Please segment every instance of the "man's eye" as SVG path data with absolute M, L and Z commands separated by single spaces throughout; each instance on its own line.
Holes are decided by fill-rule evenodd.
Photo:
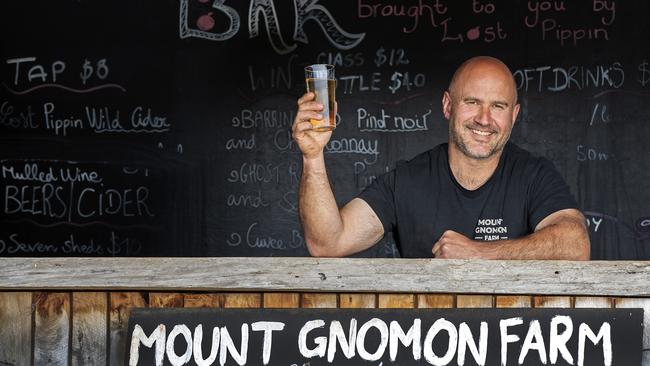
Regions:
M 498 110 L 504 110 L 505 108 L 505 106 L 501 104 L 498 104 L 494 105 L 494 108 Z

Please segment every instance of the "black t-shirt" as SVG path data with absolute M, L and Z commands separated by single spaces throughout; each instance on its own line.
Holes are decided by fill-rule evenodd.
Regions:
M 464 189 L 454 178 L 448 163 L 448 144 L 442 144 L 406 162 L 399 162 L 395 169 L 379 177 L 358 196 L 369 204 L 382 222 L 385 232 L 393 232 L 401 257 L 427 258 L 432 256 L 431 248 L 446 230 L 453 230 L 475 240 L 490 241 L 521 237 L 533 232 L 538 223 L 551 213 L 563 209 L 578 207 L 567 185 L 549 160 L 537 157 L 509 142 L 505 146 L 497 168 L 494 173 L 484 185 L 473 191 Z

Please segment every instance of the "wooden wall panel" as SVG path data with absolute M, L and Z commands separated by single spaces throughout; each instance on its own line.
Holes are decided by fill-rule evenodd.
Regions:
M 613 307 L 613 302 L 612 298 L 602 297 L 575 297 L 574 304 L 574 308 L 609 308 Z
M 270 292 L 268 293 L 264 293 L 263 298 L 263 304 L 264 308 L 300 308 L 300 294 L 296 293 L 274 293 Z
M 146 307 L 147 303 L 143 293 L 137 292 L 111 292 L 109 295 L 109 312 L 110 316 L 109 323 L 109 342 L 110 346 L 109 353 L 109 365 L 123 365 L 124 361 L 126 348 L 128 319 L 131 309 L 142 307 Z
M 338 299 L 337 294 L 329 293 L 303 293 L 301 297 L 301 308 L 337 308 L 338 303 Z
M 71 359 L 72 365 L 101 365 L 106 363 L 108 343 L 107 334 L 108 296 L 105 292 L 74 292 L 72 295 L 72 338 Z
M 456 304 L 457 308 L 493 308 L 493 297 L 489 295 L 457 295 Z
M 147 295 L 139 292 L 112 293 L 102 292 L 81 292 L 67 293 L 45 292 L 0 292 L 0 324 L 6 325 L 0 328 L 0 364 L 21 365 L 87 365 L 104 364 L 108 360 L 110 365 L 123 365 L 126 347 L 126 327 L 130 310 L 135 307 L 146 307 L 148 302 L 151 307 L 185 307 L 266 308 L 410 308 L 493 307 L 505 308 L 530 306 L 556 308 L 605 308 L 612 307 L 645 309 L 643 347 L 650 350 L 650 298 L 618 298 L 591 296 L 570 297 L 566 296 L 477 295 L 451 294 L 414 294 L 396 293 L 384 294 L 362 293 L 293 293 L 279 292 L 257 293 L 192 293 L 152 292 Z M 650 366 L 650 351 L 644 351 L 643 366 Z
M 70 352 L 70 293 L 40 292 L 34 294 L 34 306 L 35 310 L 34 329 L 34 365 L 40 365 L 67 366 L 69 362 Z
M 532 305 L 532 298 L 529 296 L 496 296 L 495 302 L 496 308 L 530 308 Z
M 450 294 L 443 294 L 439 295 L 435 294 L 417 294 L 417 308 L 455 308 L 455 296 Z
M 168 293 L 151 292 L 149 295 L 149 308 L 182 308 L 184 305 L 184 298 L 183 294 L 177 293 Z
M 377 308 L 377 295 L 373 294 L 359 293 L 343 293 L 339 295 L 339 304 L 340 308 Z
M 224 308 L 260 308 L 262 305 L 262 295 L 259 293 L 228 293 L 224 295 Z
M 534 308 L 571 308 L 571 298 L 566 296 L 538 296 L 534 298 Z
M 215 293 L 189 293 L 184 295 L 184 308 L 222 308 L 224 303 L 224 295 Z
M 24 366 L 31 365 L 32 351 L 32 292 L 0 292 L 0 365 L 7 365 Z
M 378 308 L 415 308 L 415 295 L 411 294 L 378 294 Z

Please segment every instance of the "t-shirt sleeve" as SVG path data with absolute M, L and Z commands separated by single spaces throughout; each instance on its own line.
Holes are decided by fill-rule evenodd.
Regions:
M 532 230 L 545 218 L 549 215 L 557 211 L 564 209 L 578 209 L 577 204 L 566 182 L 548 159 L 541 158 L 539 168 L 534 176 L 529 194 L 529 225 Z
M 394 194 L 395 182 L 395 170 L 393 170 L 380 176 L 376 179 L 360 193 L 357 197 L 365 201 L 373 210 L 380 220 L 384 228 L 384 233 L 392 232 L 396 221 Z

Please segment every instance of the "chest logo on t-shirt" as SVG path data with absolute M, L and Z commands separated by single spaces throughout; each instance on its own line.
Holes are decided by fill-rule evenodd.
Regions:
M 474 240 L 492 241 L 499 240 L 504 240 L 508 239 L 508 227 L 504 224 L 504 220 L 501 218 L 489 218 L 485 219 L 483 218 L 478 220 L 477 225 L 475 229 L 475 233 Z

